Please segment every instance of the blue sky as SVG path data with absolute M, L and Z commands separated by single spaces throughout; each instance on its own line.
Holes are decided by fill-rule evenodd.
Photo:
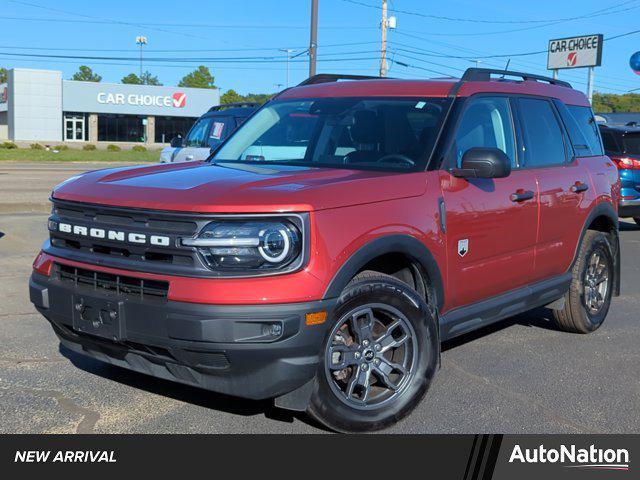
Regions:
M 68 79 L 81 63 L 89 65 L 108 82 L 118 82 L 127 74 L 138 70 L 136 36 L 145 35 L 149 42 L 145 49 L 145 66 L 166 85 L 175 85 L 184 74 L 201 64 L 209 66 L 222 90 L 232 88 L 242 93 L 276 91 L 286 80 L 285 47 L 301 52 L 308 46 L 310 0 L 283 0 L 139 1 L 17 0 L 0 0 L 0 66 L 57 69 Z M 397 18 L 397 29 L 389 33 L 389 56 L 398 63 L 392 63 L 389 76 L 412 78 L 448 75 L 458 76 L 478 58 L 483 66 L 504 67 L 508 57 L 480 58 L 489 55 L 512 55 L 510 68 L 546 74 L 546 54 L 519 56 L 513 54 L 545 50 L 549 39 L 581 34 L 603 33 L 606 38 L 640 29 L 640 0 L 523 1 L 457 0 L 430 2 L 415 0 L 394 0 L 389 2 L 392 12 Z M 319 72 L 377 74 L 381 10 L 361 4 L 379 6 L 382 0 L 319 0 Z M 628 64 L 630 55 L 640 49 L 640 32 L 605 42 L 602 68 L 595 70 L 596 91 L 620 93 L 640 87 L 640 77 L 631 71 Z M 304 53 L 290 63 L 290 83 L 294 84 L 304 79 L 307 73 L 307 58 Z M 562 72 L 560 78 L 571 81 L 576 88 L 585 90 L 587 71 L 582 69 Z M 97 59 L 42 58 L 27 55 L 122 57 L 117 59 Z M 589 14 L 590 18 L 570 19 Z M 166 59 L 153 61 L 152 57 Z

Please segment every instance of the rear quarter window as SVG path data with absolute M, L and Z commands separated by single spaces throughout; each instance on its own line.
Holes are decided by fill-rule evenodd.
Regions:
M 568 105 L 567 110 L 569 111 L 585 141 L 588 148 L 588 154 L 586 149 L 581 150 L 577 148 L 576 154 L 580 156 L 596 156 L 603 155 L 604 153 L 598 127 L 592 111 L 590 107 Z M 574 148 L 580 140 L 578 138 L 575 142 L 571 133 L 571 129 L 567 126 Z

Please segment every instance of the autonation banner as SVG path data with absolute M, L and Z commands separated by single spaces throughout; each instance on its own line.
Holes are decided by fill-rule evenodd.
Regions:
M 63 81 L 63 111 L 70 112 L 105 113 L 143 115 L 197 117 L 201 115 L 213 106 L 219 105 L 220 98 L 218 89 L 202 89 L 175 87 L 117 84 L 111 84 L 96 82 Z

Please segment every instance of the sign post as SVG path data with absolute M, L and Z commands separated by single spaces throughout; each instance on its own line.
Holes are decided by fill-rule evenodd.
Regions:
M 602 34 L 589 35 L 572 37 L 550 40 L 548 47 L 548 56 L 547 69 L 554 71 L 554 78 L 557 78 L 558 70 L 588 67 L 587 93 L 590 103 L 593 95 L 594 67 L 601 65 L 602 56 L 603 36 Z

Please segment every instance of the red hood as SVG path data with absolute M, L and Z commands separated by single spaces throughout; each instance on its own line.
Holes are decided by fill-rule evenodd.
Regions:
M 130 167 L 92 171 L 57 187 L 52 194 L 55 199 L 107 205 L 163 210 L 222 213 L 243 213 L 320 210 L 358 204 L 377 202 L 420 195 L 425 191 L 426 185 L 424 173 L 396 173 L 341 169 L 310 168 L 275 165 L 250 165 L 228 164 L 224 166 L 195 162 L 187 163 Z

